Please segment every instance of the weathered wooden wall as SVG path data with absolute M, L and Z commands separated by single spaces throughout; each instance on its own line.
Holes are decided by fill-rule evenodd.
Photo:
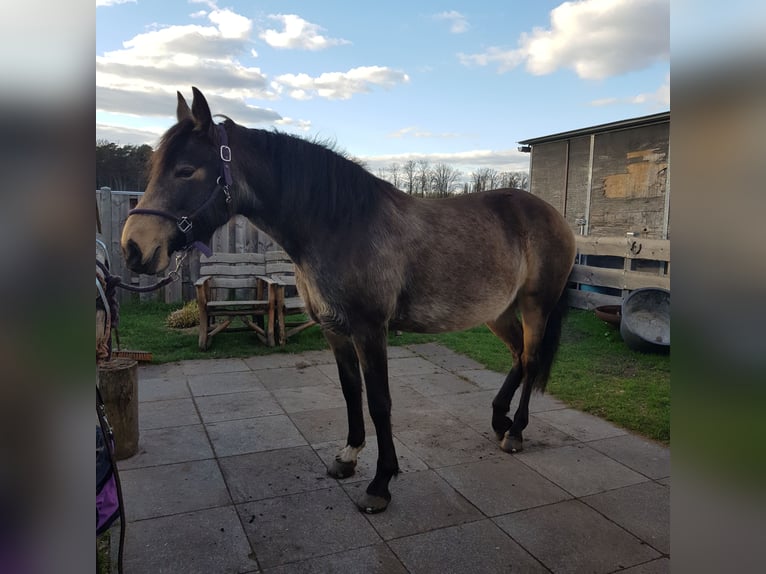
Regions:
M 575 137 L 534 145 L 531 161 L 531 193 L 541 196 L 562 212 L 575 233 L 592 236 L 622 236 L 628 232 L 635 232 L 646 238 L 665 239 L 669 237 L 668 193 L 669 149 L 669 122 Z
M 108 187 L 96 190 L 97 205 L 102 225 L 102 233 L 97 235 L 108 247 L 112 274 L 117 275 L 135 285 L 151 285 L 166 275 L 166 271 L 156 276 L 134 274 L 125 266 L 120 247 L 120 236 L 129 211 L 135 206 L 142 193 L 138 192 L 112 191 Z M 254 226 L 243 216 L 236 216 L 216 231 L 211 242 L 211 247 L 215 253 L 265 252 L 280 249 L 269 236 Z M 199 277 L 199 252 L 193 251 L 187 258 L 181 269 L 181 279 L 152 293 L 138 295 L 122 290 L 118 290 L 120 301 L 137 298 L 144 301 L 155 300 L 173 303 L 189 301 L 195 298 L 194 283 Z

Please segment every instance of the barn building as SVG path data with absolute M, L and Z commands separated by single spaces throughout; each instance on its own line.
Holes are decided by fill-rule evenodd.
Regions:
M 520 150 L 530 153 L 530 192 L 548 201 L 564 215 L 578 239 L 578 257 L 571 278 L 573 306 L 584 308 L 620 303 L 630 291 L 644 287 L 670 288 L 670 160 L 669 149 L 670 115 L 670 111 L 520 141 Z

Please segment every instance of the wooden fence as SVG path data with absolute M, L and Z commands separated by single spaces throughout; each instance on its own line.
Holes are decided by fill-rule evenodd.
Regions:
M 664 288 L 670 290 L 670 240 L 648 239 L 629 235 L 625 237 L 603 237 L 577 236 L 577 261 L 570 276 L 570 301 L 573 308 L 590 309 L 601 305 L 620 304 L 625 296 L 632 290 L 648 287 Z
M 96 236 L 105 243 L 109 255 L 112 274 L 117 275 L 134 285 L 144 286 L 154 283 L 165 275 L 167 271 L 159 275 L 142 275 L 134 274 L 125 266 L 120 247 L 120 236 L 129 211 L 135 206 L 142 193 L 129 191 L 115 191 L 105 187 L 96 191 L 97 212 L 101 225 L 101 233 Z M 217 253 L 263 252 L 281 249 L 269 236 L 254 226 L 243 216 L 234 216 L 228 224 L 215 231 L 210 247 Z M 118 290 L 121 302 L 136 298 L 142 301 L 163 301 L 171 303 L 185 302 L 195 298 L 194 283 L 199 277 L 199 253 L 193 250 L 184 263 L 181 270 L 181 279 L 151 293 L 137 295 L 123 290 Z

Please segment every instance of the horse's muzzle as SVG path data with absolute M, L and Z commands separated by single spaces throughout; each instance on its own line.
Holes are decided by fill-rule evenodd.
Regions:
M 160 247 L 158 244 L 149 259 L 144 262 L 144 256 L 142 250 L 135 241 L 129 238 L 123 246 L 123 254 L 128 268 L 137 273 L 152 274 L 156 272 L 157 264 L 160 252 Z

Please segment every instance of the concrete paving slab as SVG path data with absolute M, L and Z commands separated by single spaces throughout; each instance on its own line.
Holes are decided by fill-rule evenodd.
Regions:
M 286 413 L 294 413 L 322 409 L 345 407 L 345 401 L 341 389 L 336 386 L 328 384 L 315 385 L 297 388 L 291 388 L 277 389 L 272 391 L 273 395 Z
M 573 500 L 501 516 L 493 519 L 499 526 L 554 573 L 608 573 L 659 558 L 659 553 L 581 502 Z
M 480 390 L 478 386 L 471 382 L 450 373 L 428 373 L 424 374 L 410 375 L 407 377 L 408 383 L 415 391 L 425 396 L 431 396 L 458 393 L 468 393 Z
M 444 373 L 445 371 L 431 362 L 421 357 L 406 357 L 404 358 L 389 359 L 388 364 L 389 377 L 437 373 Z
M 348 420 L 346 406 L 326 409 L 318 409 L 291 413 L 290 418 L 305 438 L 311 444 L 333 441 L 346 440 L 348 433 Z M 365 405 L 363 412 L 365 428 L 367 437 L 375 436 L 375 429 Z
M 140 403 L 155 401 L 189 398 L 191 397 L 187 384 L 185 376 L 181 375 L 175 378 L 144 378 L 143 372 L 139 369 L 138 380 L 138 398 Z
M 317 454 L 308 446 L 296 447 L 220 458 L 219 463 L 234 502 L 239 503 L 321 489 L 336 485 L 336 481 L 327 475 L 327 468 Z
M 370 523 L 384 540 L 388 540 L 477 520 L 483 518 L 480 512 L 433 471 L 429 470 L 398 475 L 391 483 L 392 501 L 385 512 L 366 516 Z M 366 482 L 342 485 L 354 501 L 362 497 L 367 486 Z
M 139 403 L 139 430 L 146 430 L 188 425 L 200 424 L 200 419 L 193 401 L 190 397 L 189 398 L 177 399 Z
M 127 470 L 120 473 L 124 499 L 131 501 L 126 507 L 126 518 L 129 522 L 214 507 L 230 505 L 231 499 L 216 461 L 212 459 L 188 462 Z
M 418 356 L 409 347 L 405 346 L 388 346 L 387 353 L 388 359 L 413 357 Z
M 226 373 L 249 370 L 243 359 L 235 358 L 225 358 L 221 359 L 204 359 L 183 361 L 181 364 L 184 375 L 196 375 L 218 373 Z
M 272 391 L 290 389 L 297 389 L 312 386 L 327 386 L 332 383 L 328 378 L 317 366 L 310 365 L 302 368 L 294 367 L 286 367 L 271 369 L 264 371 L 259 371 L 258 376 L 265 388 Z
M 378 452 L 376 436 L 367 436 L 365 447 L 359 456 L 354 476 L 341 480 L 341 484 L 364 481 L 368 483 L 374 478 L 376 471 Z M 427 470 L 428 466 L 394 436 L 394 442 L 400 473 L 406 473 Z M 322 443 L 312 445 L 318 455 L 322 460 L 328 469 L 339 450 L 345 446 L 345 440 Z
M 646 542 L 662 553 L 670 554 L 670 490 L 665 486 L 652 482 L 646 482 L 583 498 L 582 501 L 594 508 L 616 523 Z
M 482 368 L 482 365 L 476 361 L 460 354 L 450 351 L 449 353 L 426 356 L 425 358 L 444 369 L 454 373 L 458 371 L 473 370 Z
M 508 373 L 500 373 L 481 368 L 477 369 L 459 370 L 454 373 L 472 382 L 484 390 L 491 390 L 496 392 L 502 385 L 507 374 Z
M 446 346 L 436 343 L 424 343 L 422 344 L 416 344 L 408 345 L 407 348 L 418 355 L 425 357 L 430 357 L 442 355 L 448 355 L 454 352 Z
M 247 534 L 260 564 L 263 569 L 380 543 L 381 539 L 339 486 L 326 489 L 251 502 L 236 506 Z
M 247 419 L 242 419 L 206 424 L 208 433 L 217 457 L 229 456 L 305 445 L 307 443 L 287 416 L 283 415 L 270 416 Z
M 392 541 L 388 544 L 412 574 L 428 574 L 463 573 L 468 574 L 514 572 L 526 573 L 549 572 L 520 546 L 488 519 L 440 529 Z
M 267 370 L 277 368 L 294 367 L 299 363 L 306 363 L 301 354 L 291 353 L 275 353 L 268 355 L 263 355 L 255 356 L 243 359 L 246 365 L 252 370 L 258 372 L 262 370 Z
M 537 413 L 537 416 L 558 429 L 582 441 L 588 441 L 625 435 L 626 431 L 598 417 L 569 408 L 553 410 Z
M 438 469 L 437 473 L 449 483 L 452 487 L 480 510 L 485 515 L 490 517 L 562 501 L 571 498 L 569 494 L 514 458 L 509 456 Z
M 407 570 L 385 544 L 374 545 L 302 561 L 264 570 L 264 574 L 408 574 Z
M 157 364 L 138 363 L 138 372 L 139 378 L 151 379 L 156 378 L 164 378 L 173 379 L 184 376 L 182 362 L 169 362 L 171 363 Z
M 671 571 L 671 564 L 669 558 L 661 558 L 621 571 L 621 574 L 669 574 Z
M 200 397 L 195 399 L 200 415 L 205 423 L 283 414 L 285 413 L 269 391 L 260 391 L 242 392 Z
M 584 496 L 647 481 L 647 478 L 583 444 L 544 449 L 537 451 L 526 451 L 513 456 L 576 497 Z
M 259 380 L 257 373 L 248 370 L 239 372 L 202 374 L 200 375 L 191 375 L 187 377 L 190 389 L 195 397 L 250 391 L 264 391 L 265 387 Z
M 138 453 L 132 457 L 118 462 L 118 470 L 137 468 L 214 458 L 213 452 L 202 424 L 140 431 Z
M 251 555 L 250 546 L 233 505 L 131 523 L 127 529 L 124 564 L 126 574 L 234 574 L 253 571 L 259 566 Z
M 669 477 L 671 472 L 671 460 L 670 449 L 644 438 L 630 434 L 589 442 L 589 446 L 611 457 L 634 470 L 654 479 Z

